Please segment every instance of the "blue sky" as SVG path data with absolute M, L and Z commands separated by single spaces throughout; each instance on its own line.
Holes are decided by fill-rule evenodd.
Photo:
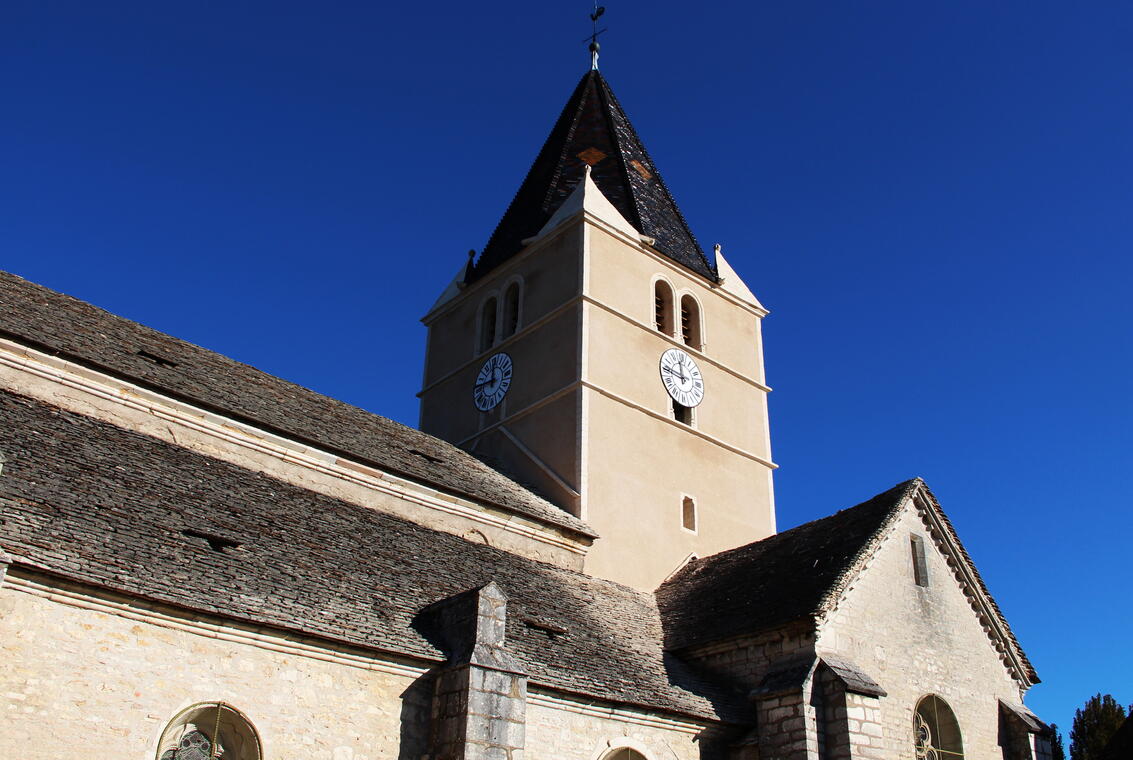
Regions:
M 1075 708 L 1098 690 L 1133 704 L 1128 559 L 1133 411 L 1129 285 L 1133 278 L 1133 104 L 1133 7 L 1127 3 L 953 2 L 608 2 L 601 66 L 705 248 L 719 241 L 732 264 L 771 311 L 765 330 L 780 527 L 818 518 L 918 474 L 935 490 L 1043 679 L 1027 700 L 1042 717 L 1068 728 Z M 404 4 L 384 8 L 371 3 L 101 3 L 10 0 L 0 12 L 0 168 L 0 267 L 375 412 L 414 425 L 425 333 L 418 320 L 472 248 L 482 248 L 587 62 L 587 3 Z

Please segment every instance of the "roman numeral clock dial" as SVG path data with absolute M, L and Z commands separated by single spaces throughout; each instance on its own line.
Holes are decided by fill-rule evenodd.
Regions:
M 701 372 L 692 357 L 682 350 L 671 347 L 660 356 L 660 375 L 666 390 L 673 400 L 685 407 L 697 407 L 704 399 L 704 382 Z
M 513 366 L 511 358 L 508 354 L 500 352 L 489 357 L 481 368 L 476 378 L 473 390 L 473 398 L 476 408 L 486 412 L 497 406 L 503 399 L 511 383 L 513 372 Z

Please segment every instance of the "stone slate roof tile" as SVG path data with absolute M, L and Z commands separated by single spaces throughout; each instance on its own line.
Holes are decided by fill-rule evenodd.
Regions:
M 740 696 L 701 682 L 679 661 L 663 652 L 661 616 L 652 595 L 425 528 L 378 511 L 333 499 L 193 451 L 0 390 L 0 447 L 9 459 L 0 478 L 0 547 L 17 563 L 81 582 L 194 610 L 429 661 L 441 661 L 444 656 L 413 628 L 414 615 L 432 603 L 495 580 L 510 598 L 506 644 L 535 684 L 579 695 L 699 718 L 744 722 L 746 713 Z
M 469 454 L 440 439 L 270 375 L 216 353 L 172 337 L 5 272 L 0 272 L 0 337 L 8 337 L 44 351 L 178 399 L 426 485 L 483 504 L 497 506 L 582 536 L 596 536 L 589 526 Z
M 467 281 L 476 280 L 524 248 L 522 241 L 536 235 L 582 179 L 585 167 L 591 164 L 591 177 L 603 194 L 638 232 L 655 240 L 654 247 L 665 256 L 715 282 L 717 276 L 714 266 L 706 257 L 629 120 L 603 76 L 595 69 L 584 75 L 563 110 L 518 191 L 474 266 L 468 272 Z

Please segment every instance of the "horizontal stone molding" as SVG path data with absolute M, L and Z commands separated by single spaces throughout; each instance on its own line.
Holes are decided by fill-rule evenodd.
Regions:
M 413 679 L 420 677 L 437 663 L 414 663 L 408 659 L 392 655 L 389 660 L 356 648 L 316 637 L 302 636 L 267 626 L 250 625 L 203 613 L 183 612 L 169 606 L 39 574 L 32 570 L 12 565 L 0 588 L 27 594 L 72 607 L 121 617 L 138 622 L 276 652 L 365 669 Z
M 693 722 L 670 716 L 633 709 L 625 706 L 595 701 L 590 701 L 569 697 L 530 685 L 527 699 L 528 705 L 542 707 L 638 725 L 676 731 L 688 734 L 699 734 L 712 724 Z
M 584 381 L 579 384 L 610 399 L 678 428 L 683 431 L 716 445 L 730 452 L 763 465 L 770 469 L 777 469 L 778 465 L 771 461 L 754 453 L 727 443 L 721 439 L 679 422 L 664 414 L 658 412 L 589 382 Z
M 583 296 L 581 300 L 644 331 L 661 339 L 673 346 L 682 350 L 706 364 L 714 367 L 742 382 L 758 390 L 768 393 L 772 391 L 770 387 L 759 381 L 734 369 L 701 349 L 695 348 L 674 337 L 662 332 L 651 326 L 637 320 L 590 296 Z
M 0 586 L 0 593 L 21 593 L 77 609 L 116 616 L 136 622 L 279 653 L 412 679 L 416 679 L 443 664 L 441 660 L 432 661 L 383 652 L 372 651 L 322 638 L 262 625 L 254 625 L 206 613 L 199 613 L 65 579 L 19 563 L 18 558 L 14 558 Z M 530 683 L 527 698 L 528 704 L 626 723 L 676 731 L 688 734 L 698 734 L 713 724 L 700 722 L 572 695 Z

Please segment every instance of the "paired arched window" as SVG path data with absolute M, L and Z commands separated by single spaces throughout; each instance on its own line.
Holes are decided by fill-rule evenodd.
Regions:
M 963 755 L 962 739 L 958 723 L 953 712 L 946 702 L 935 695 L 930 695 L 923 698 L 917 706 L 914 718 L 914 746 L 916 760 L 962 760 Z
M 518 327 L 520 315 L 520 287 L 518 282 L 512 282 L 505 291 L 503 307 L 503 314 L 502 337 L 506 338 L 515 333 Z
M 220 756 L 225 760 L 261 760 L 261 745 L 257 732 L 245 716 L 233 707 L 222 702 L 209 702 L 195 705 L 181 712 L 169 725 L 163 733 L 159 742 L 157 756 L 158 760 L 211 760 Z
M 505 288 L 502 301 L 492 294 L 481 306 L 478 351 L 486 351 L 498 341 L 508 338 L 517 331 L 521 320 L 521 308 L 522 298 L 520 281 L 513 281 Z
M 667 335 L 673 335 L 673 290 L 665 280 L 657 280 L 655 284 L 654 299 L 654 325 L 656 330 Z
M 491 296 L 484 304 L 481 313 L 479 350 L 484 351 L 490 348 L 495 343 L 496 329 L 497 299 Z
M 700 312 L 698 302 L 690 295 L 685 294 L 681 299 L 680 309 L 681 331 L 681 338 L 686 345 L 697 350 L 702 348 Z
M 656 330 L 671 337 L 679 337 L 684 344 L 696 350 L 701 350 L 703 346 L 701 315 L 698 302 L 690 293 L 680 297 L 678 309 L 672 286 L 664 280 L 659 279 L 654 282 L 654 314 L 653 323 Z

